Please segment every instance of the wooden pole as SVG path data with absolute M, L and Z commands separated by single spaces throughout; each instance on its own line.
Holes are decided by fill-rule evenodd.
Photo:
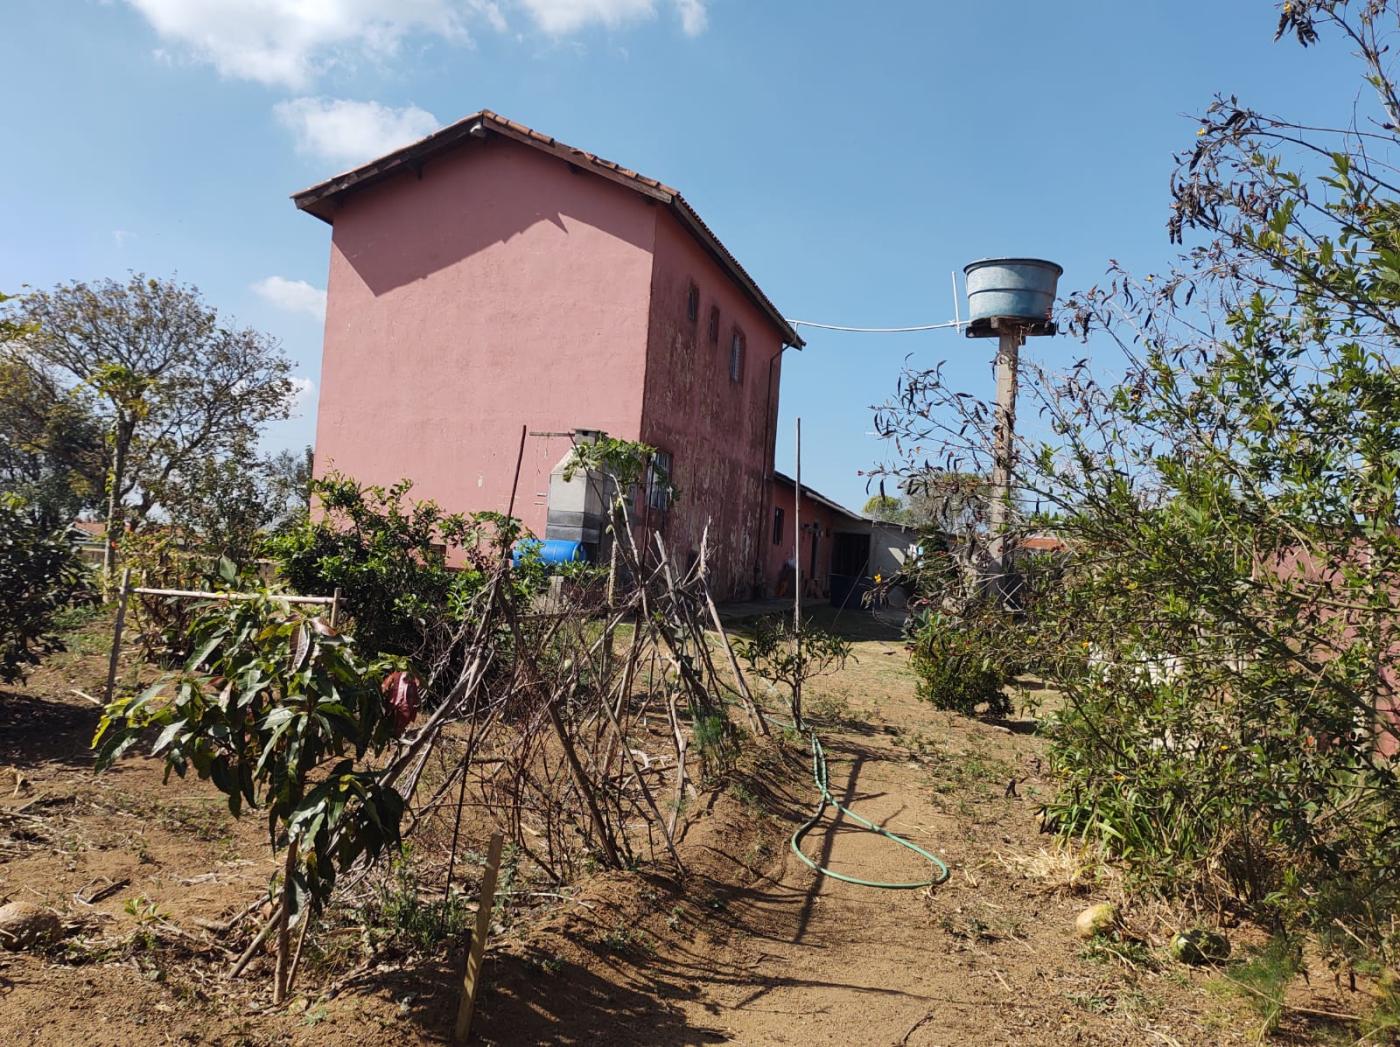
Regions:
M 795 491 L 794 508 L 795 576 L 793 635 L 794 658 L 799 667 L 801 657 L 802 573 L 801 565 L 802 557 L 801 504 L 802 491 L 801 470 L 801 419 L 797 417 L 795 429 Z M 793 684 L 793 713 L 795 726 L 800 731 L 803 726 L 801 711 L 802 702 L 801 685 L 801 673 L 799 669 Z
M 333 592 L 330 607 L 330 614 L 329 623 L 332 628 L 337 628 L 339 620 L 341 589 L 337 586 Z
M 274 978 L 274 1005 L 280 1006 L 284 1001 L 289 990 L 290 936 L 290 926 L 291 904 L 294 893 L 294 877 L 298 849 L 296 841 L 290 837 L 290 831 L 284 866 L 284 879 L 282 889 L 282 905 L 277 922 L 277 948 Z M 302 919 L 308 914 L 303 910 Z
M 206 600 L 249 601 L 263 598 L 264 594 L 260 593 L 221 592 L 138 587 L 133 587 L 130 592 L 138 594 L 173 597 L 205 599 Z M 321 605 L 332 605 L 336 597 L 302 596 L 286 594 L 272 594 L 271 599 L 290 604 Z
M 1015 445 L 1015 428 L 1019 357 L 1019 348 L 1024 336 L 1020 328 L 1010 327 L 1000 333 L 996 363 L 995 452 L 992 479 L 992 500 L 989 508 L 990 556 L 994 590 L 1003 603 L 1009 598 L 1011 557 L 1010 540 L 1008 533 L 1012 506 Z
M 571 775 L 584 801 L 610 868 L 621 868 L 622 864 L 613 843 L 607 826 L 573 744 L 569 737 L 555 704 L 560 695 L 555 694 L 547 701 L 546 706 L 548 717 L 564 752 Z
M 108 671 L 104 693 L 104 705 L 112 702 L 118 666 L 118 662 L 127 604 L 131 589 L 130 585 L 131 567 L 123 569 L 118 598 L 118 604 L 114 627 L 113 639 L 109 657 Z
M 468 1042 L 480 980 L 480 975 L 493 908 L 503 843 L 503 834 L 495 831 L 491 838 L 479 898 L 476 924 L 471 938 L 464 975 L 463 992 L 457 1015 L 453 1038 L 454 1044 L 462 1045 Z

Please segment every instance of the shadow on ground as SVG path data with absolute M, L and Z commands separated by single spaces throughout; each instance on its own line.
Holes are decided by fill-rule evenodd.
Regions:
M 853 642 L 866 641 L 896 642 L 901 641 L 905 612 L 887 609 L 873 610 L 861 607 L 835 608 L 823 599 L 804 602 L 803 619 Z M 753 623 L 760 618 L 771 616 L 791 617 L 794 609 L 790 600 L 768 600 L 729 604 L 719 609 L 726 628 L 735 636 L 746 637 L 751 634 Z
M 25 770 L 50 762 L 57 762 L 78 766 L 90 766 L 93 760 L 89 746 L 101 712 L 95 707 L 86 707 L 47 698 L 24 691 L 4 690 L 0 692 L 0 765 Z

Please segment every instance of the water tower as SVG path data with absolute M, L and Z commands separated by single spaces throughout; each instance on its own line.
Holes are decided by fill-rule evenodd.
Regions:
M 1054 262 L 1030 258 L 998 258 L 975 261 L 964 268 L 970 318 L 964 334 L 974 338 L 999 338 L 995 375 L 997 389 L 992 480 L 992 501 L 989 512 L 991 569 L 1004 597 L 1010 570 L 1007 530 L 1011 508 L 1019 348 L 1026 337 L 1053 335 L 1057 331 L 1051 315 L 1062 267 Z

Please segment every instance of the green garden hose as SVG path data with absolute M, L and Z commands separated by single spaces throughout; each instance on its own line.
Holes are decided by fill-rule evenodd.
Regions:
M 813 758 L 813 776 L 820 793 L 820 803 L 816 811 L 791 837 L 791 848 L 798 858 L 820 875 L 855 885 L 888 890 L 910 890 L 938 885 L 948 880 L 950 874 L 948 866 L 941 859 L 908 840 L 883 828 L 845 807 L 831 795 L 828 783 L 828 770 L 824 749 L 816 732 L 808 728 Z M 864 827 L 888 839 L 927 860 L 939 871 L 933 879 L 910 882 L 887 882 L 867 880 L 838 872 L 820 865 L 802 851 L 800 845 L 803 838 L 822 818 L 828 807 L 833 807 Z

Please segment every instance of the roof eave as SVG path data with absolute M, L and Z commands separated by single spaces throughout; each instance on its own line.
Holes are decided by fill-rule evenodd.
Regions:
M 555 156 L 565 162 L 668 206 L 679 220 L 752 299 L 780 333 L 785 345 L 801 349 L 806 343 L 679 192 L 664 184 L 565 144 L 487 110 L 480 110 L 397 150 L 293 194 L 294 206 L 330 224 L 341 194 L 373 185 L 458 144 L 467 137 L 477 137 L 478 127 Z

